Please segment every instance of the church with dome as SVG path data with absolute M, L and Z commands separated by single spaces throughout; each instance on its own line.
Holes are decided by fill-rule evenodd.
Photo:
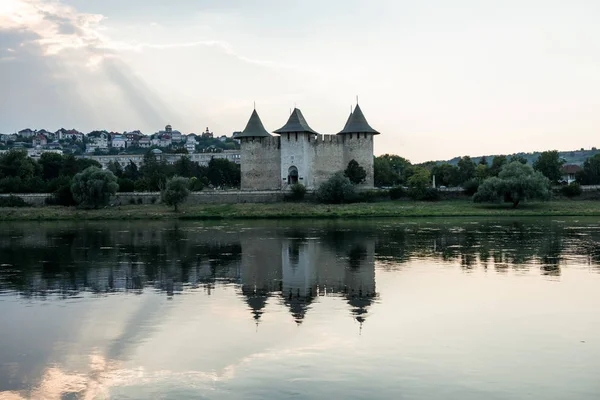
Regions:
M 312 129 L 299 109 L 295 108 L 284 126 L 270 133 L 265 128 L 256 110 L 253 111 L 245 128 L 236 138 L 240 140 L 241 190 L 285 190 L 295 183 L 301 183 L 309 190 L 315 190 L 335 173 L 345 170 L 351 160 L 355 160 L 367 173 L 365 182 L 360 185 L 364 188 L 372 188 L 374 184 L 373 159 L 374 136 L 380 133 L 369 125 L 358 103 L 352 111 L 341 131 L 336 134 L 321 134 Z

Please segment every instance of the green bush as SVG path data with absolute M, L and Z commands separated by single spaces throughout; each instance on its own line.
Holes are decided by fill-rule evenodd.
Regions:
M 316 193 L 318 202 L 328 204 L 334 204 L 349 203 L 356 200 L 356 191 L 354 186 L 350 180 L 345 176 L 343 172 L 338 172 L 328 179 L 328 180 L 321 184 Z
M 134 191 L 137 192 L 144 192 L 148 191 L 149 187 L 147 182 L 145 179 L 141 179 L 134 182 Z
M 565 196 L 570 198 L 580 196 L 582 193 L 582 189 L 580 184 L 576 182 L 571 183 L 571 184 L 561 187 L 560 192 Z
M 477 191 L 480 185 L 480 182 L 476 179 L 470 179 L 463 183 L 463 191 L 466 195 L 471 196 L 473 196 Z
M 407 194 L 406 190 L 401 186 L 395 186 L 389 190 L 389 195 L 392 200 L 396 200 L 406 196 Z
M 127 193 L 134 192 L 135 186 L 135 185 L 134 181 L 128 178 L 119 178 L 118 180 L 119 188 L 119 192 L 125 192 Z
M 75 200 L 80 207 L 89 208 L 96 208 L 107 205 L 110 201 L 110 197 L 116 193 L 119 187 L 116 176 L 110 171 L 100 169 L 96 167 L 89 167 L 74 176 L 71 191 Z
M 74 199 L 71 191 L 71 187 L 72 181 L 69 177 L 65 176 L 61 176 L 49 182 L 47 186 L 47 192 L 52 193 L 52 197 L 46 199 L 46 204 L 50 205 L 73 206 L 77 204 Z
M 432 187 L 420 188 L 414 187 L 409 189 L 408 194 L 410 198 L 414 200 L 425 201 L 436 201 L 440 199 L 440 195 L 438 190 Z
M 374 202 L 380 200 L 387 200 L 389 197 L 389 190 L 365 190 L 357 193 L 357 201 L 362 202 Z
M 30 205 L 24 201 L 23 198 L 17 196 L 11 195 L 7 197 L 0 197 L 0 207 L 25 207 Z
M 488 178 L 479 186 L 478 190 L 473 197 L 474 202 L 499 202 L 501 201 L 513 203 L 513 207 L 517 208 L 519 203 L 524 200 L 535 199 L 539 199 L 546 200 L 549 196 L 549 180 L 540 172 L 535 170 L 529 165 L 515 161 L 503 166 L 501 171 L 497 177 Z
M 161 198 L 164 203 L 170 206 L 173 206 L 175 211 L 177 211 L 180 204 L 184 202 L 187 197 L 188 197 L 190 192 L 188 188 L 189 186 L 189 179 L 187 178 L 175 176 L 175 177 L 168 179 L 165 188 L 161 193 Z
M 288 200 L 297 201 L 303 200 L 306 194 L 306 188 L 303 184 L 297 183 L 292 185 L 291 186 L 291 193 L 286 195 L 286 199 Z
M 205 186 L 205 184 L 200 180 L 196 177 L 191 177 L 189 183 L 189 189 L 193 192 L 198 192 L 203 190 Z

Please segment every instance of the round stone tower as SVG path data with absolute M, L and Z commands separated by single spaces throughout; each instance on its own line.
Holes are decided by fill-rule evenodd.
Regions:
M 381 134 L 372 128 L 368 123 L 358 103 L 350 115 L 343 129 L 338 134 L 344 136 L 344 157 L 345 167 L 352 160 L 354 160 L 367 171 L 366 180 L 361 186 L 371 188 L 374 186 L 374 152 L 373 139 L 375 135 Z
M 273 136 L 265 129 L 261 120 L 256 111 L 254 109 L 245 129 L 235 138 L 240 140 L 241 186 L 241 190 L 278 190 L 282 187 L 279 179 L 280 161 L 279 142 L 279 138 Z

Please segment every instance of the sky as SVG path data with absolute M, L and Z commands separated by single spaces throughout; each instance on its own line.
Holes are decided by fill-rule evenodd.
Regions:
M 0 133 L 11 133 L 24 128 L 129 131 L 139 129 L 150 135 L 168 124 L 185 133 L 199 133 L 208 127 L 217 135 L 229 135 L 244 128 L 255 104 L 267 131 L 283 127 L 293 106 L 299 107 L 313 129 L 324 134 L 340 132 L 357 98 L 370 124 L 382 134 L 375 138 L 375 154 L 394 153 L 416 162 L 446 159 L 461 155 L 507 154 L 522 151 L 600 147 L 600 2 L 593 0 L 554 1 L 550 0 L 425 0 L 420 2 L 397 0 L 313 0 L 295 1 L 269 0 L 0 0 Z

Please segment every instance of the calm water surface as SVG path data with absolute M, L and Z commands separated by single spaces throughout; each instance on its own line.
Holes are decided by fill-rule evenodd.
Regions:
M 600 399 L 600 219 L 447 220 L 255 222 L 233 223 L 33 223 L 0 225 L 0 399 L 289 399 Z

